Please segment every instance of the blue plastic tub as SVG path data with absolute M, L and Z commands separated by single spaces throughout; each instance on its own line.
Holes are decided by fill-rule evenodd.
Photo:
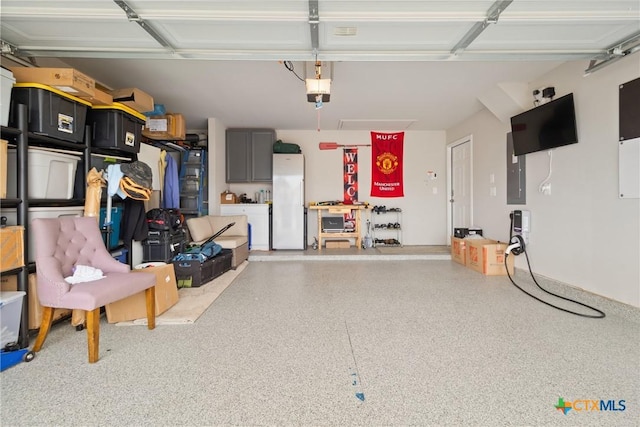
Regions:
M 111 252 L 111 256 L 115 259 L 121 263 L 127 264 L 127 255 L 128 251 L 126 248 L 124 248 Z
M 120 227 L 122 219 L 122 215 L 123 209 L 120 207 L 112 207 L 111 220 L 111 233 L 109 238 L 109 242 L 107 246 L 109 250 L 110 249 L 118 246 L 120 238 Z M 100 224 L 101 229 L 104 229 L 106 217 L 107 208 L 101 208 L 100 211 L 99 226 Z M 103 240 L 105 240 L 106 245 L 106 238 L 103 234 Z
M 26 349 L 19 349 L 21 350 L 9 351 L 4 351 L 0 352 L 0 371 L 3 371 L 25 360 L 25 355 L 30 350 Z

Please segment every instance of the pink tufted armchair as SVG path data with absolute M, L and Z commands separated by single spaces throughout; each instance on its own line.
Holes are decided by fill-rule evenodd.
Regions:
M 35 239 L 36 249 L 36 267 L 38 298 L 43 308 L 43 318 L 33 351 L 38 352 L 42 347 L 50 328 L 55 308 L 77 309 L 86 311 L 86 323 L 89 363 L 95 363 L 99 358 L 99 338 L 100 308 L 105 305 L 125 298 L 145 290 L 148 328 L 155 329 L 155 293 L 156 275 L 149 273 L 131 273 L 129 266 L 113 259 L 105 247 L 96 219 L 91 217 L 62 217 L 50 219 L 34 219 L 31 224 L 31 232 Z M 72 276 L 74 267 L 81 265 L 101 269 L 105 277 L 100 279 L 71 285 L 65 281 L 65 277 Z

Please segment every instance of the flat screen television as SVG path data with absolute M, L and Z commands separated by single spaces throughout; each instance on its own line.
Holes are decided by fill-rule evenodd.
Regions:
M 573 144 L 578 142 L 573 94 L 569 94 L 512 117 L 511 121 L 514 155 L 518 156 L 529 153 L 547 150 L 566 145 Z

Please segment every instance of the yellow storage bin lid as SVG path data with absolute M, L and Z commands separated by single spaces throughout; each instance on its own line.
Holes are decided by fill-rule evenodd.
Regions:
M 38 83 L 15 83 L 12 87 L 19 88 L 34 88 L 46 90 L 54 93 L 69 100 L 82 104 L 91 108 L 92 104 L 87 101 L 75 96 L 50 86 Z
M 128 106 L 118 102 L 114 102 L 113 104 L 109 105 L 98 105 L 92 106 L 92 109 L 99 110 L 97 109 L 104 110 L 118 110 L 122 111 L 143 121 L 146 122 L 146 116 L 139 112 Z

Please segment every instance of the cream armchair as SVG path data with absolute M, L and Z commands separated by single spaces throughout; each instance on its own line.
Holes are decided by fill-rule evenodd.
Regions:
M 202 243 L 229 224 L 235 221 L 235 224 L 219 236 L 214 239 L 214 242 L 218 244 L 223 248 L 232 250 L 232 268 L 234 269 L 247 259 L 249 254 L 248 245 L 248 220 L 246 215 L 222 216 L 207 215 L 202 217 L 190 218 L 186 221 L 193 243 L 199 244 Z

